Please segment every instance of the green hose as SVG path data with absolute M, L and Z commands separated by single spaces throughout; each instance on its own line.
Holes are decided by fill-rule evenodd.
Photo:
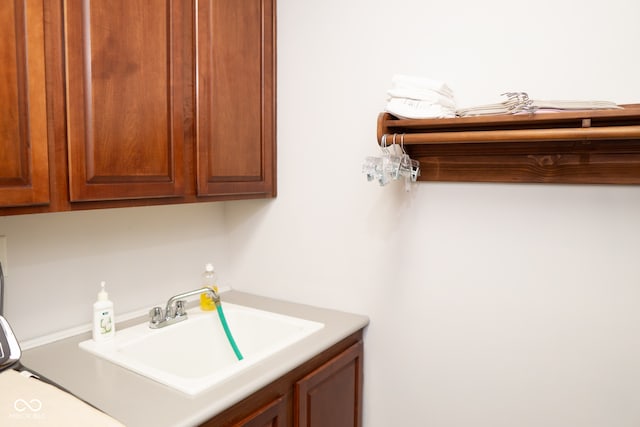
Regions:
M 217 312 L 224 330 L 227 338 L 238 360 L 242 360 L 243 357 L 233 337 L 229 328 L 220 302 L 216 302 Z

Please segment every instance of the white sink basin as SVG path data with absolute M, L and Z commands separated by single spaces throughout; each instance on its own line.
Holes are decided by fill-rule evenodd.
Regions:
M 324 324 L 316 322 L 223 302 L 223 310 L 230 330 L 244 359 L 239 362 L 228 341 L 216 312 L 204 312 L 197 308 L 189 310 L 187 320 L 158 329 L 151 329 L 146 322 L 118 331 L 114 338 L 105 342 L 84 341 L 78 345 L 83 349 L 123 367 L 188 394 L 194 395 L 227 379 L 322 328 Z

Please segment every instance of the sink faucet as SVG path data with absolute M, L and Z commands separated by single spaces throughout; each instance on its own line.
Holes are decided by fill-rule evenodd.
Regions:
M 208 287 L 203 287 L 198 289 L 179 294 L 171 297 L 167 302 L 164 311 L 161 307 L 157 306 L 151 309 L 149 313 L 149 327 L 153 329 L 161 328 L 187 319 L 187 315 L 185 307 L 185 298 L 205 293 L 209 294 L 216 305 L 220 305 L 220 298 L 216 291 Z

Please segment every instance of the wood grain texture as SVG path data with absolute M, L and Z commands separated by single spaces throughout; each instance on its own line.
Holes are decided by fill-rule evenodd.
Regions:
M 198 172 L 197 195 L 247 193 L 275 195 L 275 2 L 271 0 L 203 0 L 198 2 L 196 13 L 198 31 L 196 35 L 197 57 L 197 167 Z
M 295 390 L 295 403 L 294 410 L 296 427 L 322 427 L 326 426 L 339 427 L 360 427 L 362 423 L 361 415 L 362 401 L 363 363 L 363 342 L 360 341 L 342 353 L 307 375 L 296 383 Z
M 47 205 L 50 199 L 45 76 L 44 30 L 43 4 L 34 0 L 5 0 L 0 3 L 0 83 L 0 154 L 0 206 L 10 207 L 28 205 Z
M 125 0 L 103 1 L 75 0 L 6 0 L 0 6 L 0 61 L 0 94 L 5 102 L 0 107 L 0 215 L 276 197 L 275 75 L 276 69 L 275 0 Z M 215 11 L 215 29 L 200 10 Z M 204 74 L 198 74 L 199 65 L 207 61 L 212 64 Z
M 184 188 L 184 152 L 182 62 L 182 29 L 188 22 L 177 0 L 113 0 L 105 3 L 86 0 L 66 0 L 65 4 L 66 28 L 68 136 L 70 193 L 71 201 L 122 199 L 182 196 Z
M 201 427 L 257 426 L 300 427 L 307 424 L 302 420 L 316 419 L 313 426 L 322 427 L 362 426 L 363 347 L 363 330 L 359 330 L 251 395 L 202 424 Z M 318 406 L 301 406 L 301 401 L 308 399 L 307 392 L 313 393 L 318 391 L 323 394 L 324 404 L 330 406 L 331 410 Z M 337 420 L 337 424 L 332 423 Z

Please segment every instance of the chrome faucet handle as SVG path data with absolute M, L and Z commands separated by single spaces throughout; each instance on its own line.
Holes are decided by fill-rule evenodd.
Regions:
M 162 308 L 157 306 L 155 307 L 154 307 L 149 311 L 150 323 L 155 324 L 159 324 L 163 319 L 163 315 Z
M 185 302 L 187 301 L 183 300 L 177 300 L 176 303 L 175 317 L 187 316 L 186 315 Z
M 198 289 L 186 292 L 172 296 L 167 302 L 164 312 L 161 307 L 154 307 L 149 313 L 150 320 L 149 323 L 149 327 L 153 329 L 157 329 L 182 321 L 187 320 L 188 317 L 186 309 L 186 298 L 206 293 L 210 295 L 217 306 L 220 302 L 220 296 L 215 290 L 209 287 L 203 287 Z

